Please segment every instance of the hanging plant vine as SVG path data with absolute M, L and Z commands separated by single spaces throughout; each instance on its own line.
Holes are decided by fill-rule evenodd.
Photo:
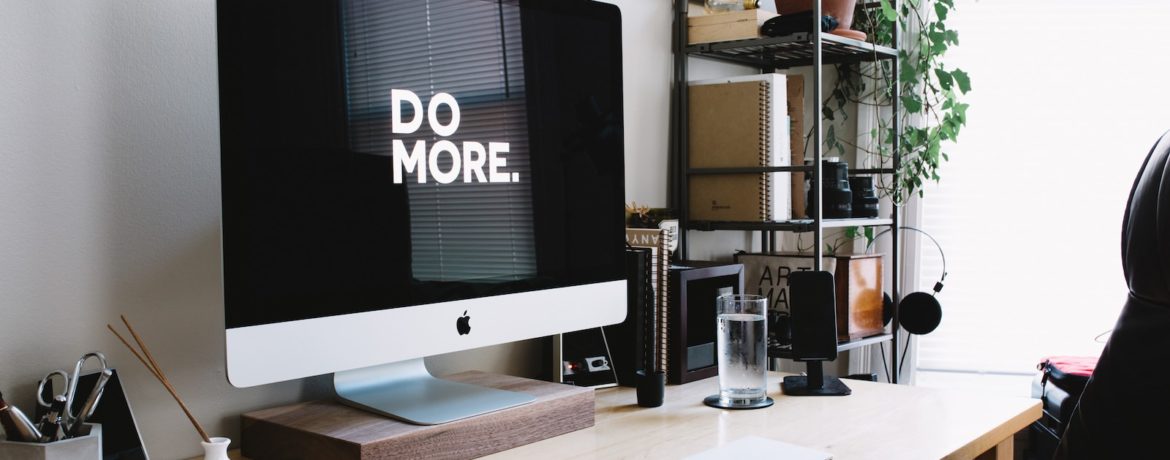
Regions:
M 848 120 L 847 103 L 858 103 L 859 110 L 892 107 L 894 81 L 900 90 L 899 135 L 900 168 L 897 181 L 891 181 L 882 176 L 877 183 L 881 193 L 902 204 L 913 194 L 923 195 L 923 185 L 929 181 L 940 181 L 939 166 L 950 158 L 945 150 L 947 144 L 956 141 L 967 119 L 968 106 L 960 98 L 972 89 L 969 75 L 961 69 L 946 66 L 941 59 L 949 49 L 959 44 L 958 32 L 948 27 L 946 21 L 955 8 L 954 0 L 903 0 L 897 9 L 887 0 L 858 7 L 854 24 L 869 35 L 871 43 L 893 47 L 895 20 L 902 33 L 898 75 L 893 75 L 892 61 L 885 60 L 863 67 L 859 64 L 836 65 L 838 77 L 825 101 L 822 116 L 829 122 L 824 137 L 825 150 L 844 155 L 847 146 L 856 148 L 859 155 L 865 153 L 876 156 L 883 165 L 892 165 L 891 137 L 895 134 L 891 116 L 877 116 L 877 126 L 868 133 L 872 141 L 863 146 L 837 135 L 836 125 Z

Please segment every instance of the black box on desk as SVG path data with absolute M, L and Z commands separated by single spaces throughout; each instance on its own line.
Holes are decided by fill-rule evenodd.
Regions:
M 690 262 L 670 268 L 668 286 L 670 303 L 667 322 L 667 383 L 682 384 L 718 375 L 716 341 L 717 327 L 716 298 L 723 294 L 742 294 L 744 281 L 742 264 L 724 264 L 709 262 Z

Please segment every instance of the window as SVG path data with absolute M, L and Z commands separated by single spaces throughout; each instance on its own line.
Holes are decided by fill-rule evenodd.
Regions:
M 1170 92 L 1165 91 L 1164 76 L 1170 68 L 1162 58 L 1170 47 L 1165 31 L 1152 25 L 1170 22 L 1170 4 L 1152 0 L 1106 3 L 1083 0 L 1049 0 L 1026 2 L 1003 0 L 957 0 L 958 10 L 949 20 L 960 33 L 961 44 L 948 55 L 948 62 L 971 73 L 969 123 L 941 173 L 941 185 L 926 187 L 922 226 L 944 246 L 950 273 L 940 297 L 944 312 L 941 327 L 918 340 L 918 384 L 929 386 L 995 387 L 1025 396 L 1039 359 L 1049 355 L 1098 355 L 1103 345 L 1093 339 L 1111 328 L 1128 294 L 1120 262 L 1121 222 L 1130 187 L 1150 147 L 1169 126 Z M 937 252 L 923 239 L 920 287 L 932 286 L 941 272 Z

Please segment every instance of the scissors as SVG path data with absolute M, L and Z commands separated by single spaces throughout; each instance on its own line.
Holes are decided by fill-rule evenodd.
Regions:
M 83 355 L 77 362 L 71 374 L 63 370 L 55 370 L 48 373 L 39 383 L 37 393 L 37 401 L 40 406 L 47 408 L 51 407 L 51 403 L 44 399 L 45 384 L 49 384 L 54 376 L 60 376 L 63 380 L 64 384 L 61 392 L 57 393 L 50 401 L 59 396 L 64 396 L 66 400 L 65 409 L 62 414 L 64 422 L 68 425 L 72 425 L 76 417 L 72 412 L 79 378 L 86 362 L 91 358 L 96 358 L 100 364 L 99 372 L 110 370 L 106 357 L 102 353 L 94 351 Z

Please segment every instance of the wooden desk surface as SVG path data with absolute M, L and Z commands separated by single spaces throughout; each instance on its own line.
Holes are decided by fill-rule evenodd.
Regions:
M 1015 398 L 975 393 L 846 380 L 854 394 L 843 397 L 785 397 L 778 386 L 783 374 L 769 374 L 769 394 L 776 402 L 771 408 L 742 411 L 719 410 L 702 405 L 703 398 L 718 391 L 716 377 L 680 386 L 667 386 L 664 406 L 650 409 L 637 407 L 634 390 L 627 388 L 598 389 L 596 396 L 596 426 L 496 454 L 488 458 L 611 458 L 679 458 L 704 451 L 752 434 L 832 453 L 834 459 L 899 459 L 974 458 L 1000 445 L 997 458 L 1010 458 L 1011 436 L 1042 416 L 1039 401 L 1025 397 Z

